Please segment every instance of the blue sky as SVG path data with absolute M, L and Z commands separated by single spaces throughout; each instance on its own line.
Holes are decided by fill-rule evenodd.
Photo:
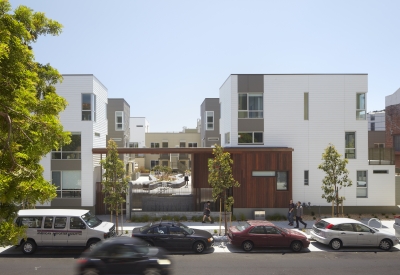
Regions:
M 367 73 L 369 81 L 367 107 L 368 111 L 385 109 L 385 96 L 392 94 L 400 87 L 400 0 L 360 1 L 333 1 L 205 0 L 200 1 L 180 0 L 149 0 L 135 1 L 71 0 L 65 1 L 43 0 L 11 0 L 12 8 L 25 5 L 63 24 L 63 33 L 57 37 L 41 37 L 33 47 L 38 62 L 50 64 L 64 74 L 94 74 L 108 89 L 109 98 L 124 98 L 130 106 L 132 116 L 147 117 L 151 132 L 179 132 L 183 127 L 194 128 L 200 116 L 200 106 L 205 98 L 218 98 L 220 87 L 230 74 L 319 73 Z

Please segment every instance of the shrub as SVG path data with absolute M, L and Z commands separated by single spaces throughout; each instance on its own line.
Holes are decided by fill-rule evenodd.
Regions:
M 180 219 L 181 218 L 177 215 L 175 215 L 172 217 L 173 221 L 179 221 Z
M 232 215 L 232 221 L 237 221 L 237 219 L 235 215 Z
M 182 221 L 187 221 L 188 220 L 186 216 L 184 215 L 180 217 L 179 220 Z
M 388 219 L 390 217 L 387 215 L 385 215 L 385 218 Z
M 171 219 L 173 218 L 169 215 L 163 215 L 162 218 L 162 220 L 169 221 L 173 220 Z
M 270 215 L 266 217 L 267 220 L 274 221 L 286 220 L 286 217 L 280 214 L 272 214 L 274 215 Z
M 315 212 L 311 211 L 311 216 L 315 216 Z
M 380 214 L 383 216 L 386 216 L 386 214 L 384 213 Z
M 216 229 L 214 229 L 214 233 L 217 234 L 218 232 L 218 230 Z
M 146 213 L 144 216 L 143 214 L 140 218 L 140 222 L 149 222 L 150 218 Z
M 313 220 L 316 220 L 316 218 L 317 217 L 313 216 Z
M 240 215 L 240 219 L 241 221 L 245 221 L 246 219 L 246 215 L 245 217 L 244 213 L 241 213 Z

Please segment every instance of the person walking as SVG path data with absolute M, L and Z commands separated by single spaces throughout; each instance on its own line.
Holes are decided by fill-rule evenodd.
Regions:
M 294 220 L 293 218 L 294 214 L 295 204 L 294 205 L 292 198 L 289 203 L 289 208 L 287 216 L 289 223 L 288 225 L 293 226 L 294 224 L 293 225 Z
M 210 201 L 208 201 L 204 204 L 203 219 L 202 223 L 206 223 L 205 219 L 206 219 L 207 216 L 208 218 L 210 222 L 210 223 L 214 223 L 215 222 L 211 220 L 210 213 L 211 212 L 210 209 Z
M 293 228 L 299 228 L 299 222 L 303 224 L 305 229 L 307 227 L 307 223 L 303 222 L 302 218 L 303 216 L 303 209 L 300 201 L 297 202 L 296 215 L 296 227 Z
M 186 173 L 184 177 L 185 185 L 186 189 L 188 187 L 189 177 L 187 173 Z

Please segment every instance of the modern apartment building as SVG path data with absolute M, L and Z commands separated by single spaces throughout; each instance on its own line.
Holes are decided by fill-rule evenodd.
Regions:
M 60 120 L 65 130 L 72 132 L 72 142 L 52 152 L 42 159 L 41 164 L 44 168 L 44 177 L 58 187 L 57 193 L 57 197 L 48 204 L 43 206 L 49 206 L 53 208 L 84 208 L 93 210 L 95 205 L 95 198 L 96 182 L 101 182 L 100 159 L 100 155 L 92 155 L 92 148 L 102 148 L 106 147 L 106 137 L 108 132 L 107 117 L 107 89 L 94 75 L 88 74 L 66 74 L 62 83 L 56 85 L 56 90 L 58 94 L 66 99 L 69 105 L 66 108 L 60 115 Z
M 221 145 L 227 148 L 290 148 L 294 151 L 289 155 L 277 155 L 273 153 L 239 159 L 241 166 L 234 169 L 234 176 L 241 183 L 241 187 L 233 189 L 236 210 L 240 212 L 251 209 L 284 208 L 291 198 L 311 205 L 330 206 L 322 197 L 321 183 L 326 174 L 317 167 L 322 161 L 322 155 L 326 147 L 333 144 L 340 153 L 349 160 L 347 167 L 353 186 L 340 190 L 340 194 L 346 197 L 345 206 L 395 206 L 395 188 L 394 165 L 376 165 L 368 160 L 368 145 L 367 104 L 368 78 L 367 74 L 264 74 L 254 75 L 236 74 L 229 76 L 220 89 L 221 116 L 220 121 Z
M 220 146 L 220 140 L 221 140 L 220 136 L 219 127 L 220 109 L 219 98 L 206 98 L 201 105 L 200 109 L 201 123 L 200 131 L 201 135 L 201 147 L 210 147 L 216 144 Z

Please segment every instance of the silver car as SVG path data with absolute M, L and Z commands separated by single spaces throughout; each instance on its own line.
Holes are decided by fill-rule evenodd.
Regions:
M 384 250 L 390 250 L 393 246 L 398 244 L 399 242 L 395 235 L 381 228 L 379 229 L 368 226 L 356 220 L 347 218 L 325 218 L 327 219 L 322 219 L 314 224 L 310 233 L 313 239 L 319 242 L 330 246 L 332 249 L 337 250 L 344 246 L 377 246 Z

